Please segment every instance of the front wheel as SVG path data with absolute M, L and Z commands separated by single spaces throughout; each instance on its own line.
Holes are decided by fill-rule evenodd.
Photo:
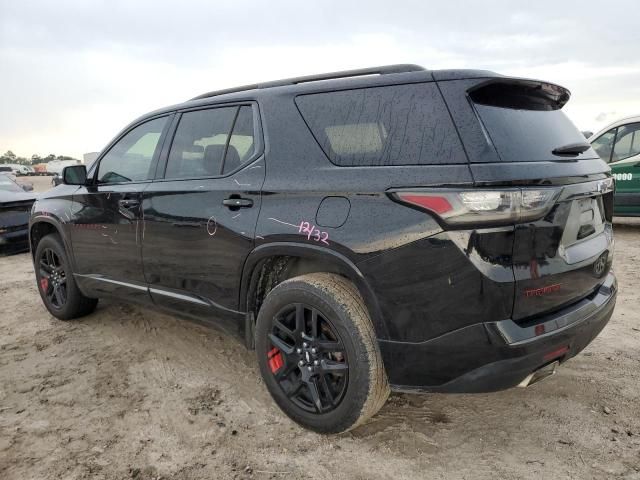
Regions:
M 39 292 L 45 306 L 52 315 L 61 320 L 68 320 L 80 317 L 88 314 L 95 310 L 98 300 L 86 297 L 81 293 L 76 284 L 65 249 L 58 235 L 50 234 L 41 239 L 37 246 L 34 258 L 34 265 Z
M 290 279 L 276 286 L 268 295 L 259 312 L 256 328 L 256 349 L 261 372 L 270 393 L 284 413 L 301 425 L 321 433 L 338 433 L 352 429 L 364 422 L 380 409 L 389 395 L 389 388 L 373 327 L 365 305 L 357 289 L 347 280 L 335 274 L 313 273 Z

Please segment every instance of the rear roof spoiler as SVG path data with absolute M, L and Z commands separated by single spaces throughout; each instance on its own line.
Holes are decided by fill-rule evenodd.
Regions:
M 471 88 L 467 93 L 473 102 L 477 104 L 505 108 L 548 111 L 561 109 L 568 101 L 571 95 L 569 90 L 561 86 L 552 83 L 534 80 L 503 77 L 489 80 Z

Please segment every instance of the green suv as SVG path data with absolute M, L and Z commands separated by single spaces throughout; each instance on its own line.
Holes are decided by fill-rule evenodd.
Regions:
M 589 142 L 602 159 L 608 163 L 612 170 L 612 174 L 616 181 L 616 190 L 614 202 L 614 215 L 621 216 L 640 216 L 640 116 L 623 118 L 609 125 L 589 138 Z

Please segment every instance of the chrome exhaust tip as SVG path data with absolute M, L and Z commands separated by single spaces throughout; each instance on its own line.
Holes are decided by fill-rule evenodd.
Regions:
M 547 378 L 555 374 L 557 366 L 559 365 L 559 361 L 555 361 L 542 367 L 529 374 L 517 387 L 524 388 L 530 386 Z

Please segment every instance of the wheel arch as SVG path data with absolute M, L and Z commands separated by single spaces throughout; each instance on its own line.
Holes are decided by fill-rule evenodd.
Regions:
M 47 235 L 54 233 L 59 235 L 63 243 L 68 258 L 75 268 L 73 255 L 71 254 L 72 250 L 68 238 L 64 235 L 64 231 L 61 224 L 50 217 L 37 217 L 31 221 L 29 228 L 29 243 L 32 259 L 34 258 L 37 246 L 41 239 Z
M 284 280 L 307 273 L 325 272 L 338 274 L 350 280 L 356 287 L 360 293 L 368 309 L 376 334 L 377 338 L 388 338 L 387 330 L 376 297 L 362 273 L 354 263 L 345 256 L 332 250 L 319 246 L 303 245 L 291 242 L 278 242 L 262 245 L 253 250 L 246 260 L 243 268 L 239 301 L 239 309 L 247 312 L 247 323 L 245 327 L 246 332 L 252 332 L 262 302 L 270 290 Z M 252 335 L 245 335 L 247 346 L 251 348 Z

